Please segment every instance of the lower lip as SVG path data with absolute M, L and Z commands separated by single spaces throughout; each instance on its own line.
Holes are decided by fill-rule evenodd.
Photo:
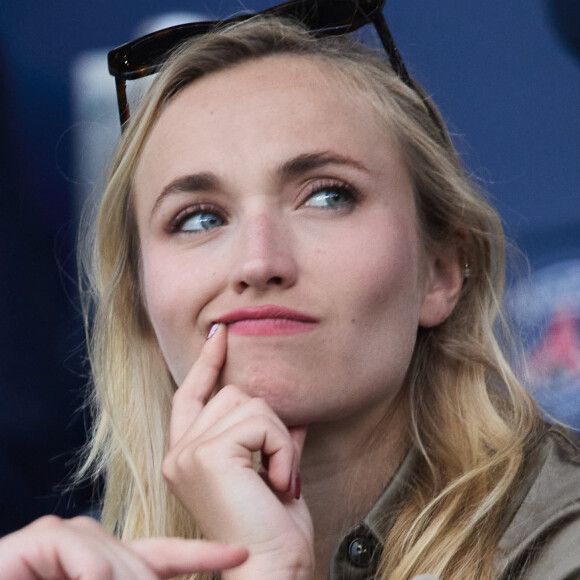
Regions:
M 289 319 L 272 318 L 270 319 L 267 318 L 263 319 L 246 319 L 228 324 L 228 331 L 234 334 L 249 336 L 255 336 L 290 335 L 309 331 L 314 329 L 316 323 Z

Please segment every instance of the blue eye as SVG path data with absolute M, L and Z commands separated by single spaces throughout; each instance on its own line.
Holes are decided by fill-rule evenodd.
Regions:
M 350 190 L 350 189 L 343 186 L 334 186 L 330 187 L 325 187 L 320 189 L 309 196 L 304 205 L 308 207 L 337 208 L 337 209 L 352 206 L 356 200 L 354 195 Z
M 224 225 L 225 220 L 215 212 L 200 210 L 189 213 L 177 221 L 175 229 L 181 232 L 200 232 L 209 230 Z

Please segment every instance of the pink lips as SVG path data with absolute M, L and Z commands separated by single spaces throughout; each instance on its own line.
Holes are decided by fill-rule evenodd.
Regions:
M 229 332 L 241 335 L 252 336 L 289 335 L 312 330 L 318 322 L 318 319 L 300 312 L 280 306 L 271 305 L 264 306 L 240 308 L 227 313 L 215 322 L 227 323 Z

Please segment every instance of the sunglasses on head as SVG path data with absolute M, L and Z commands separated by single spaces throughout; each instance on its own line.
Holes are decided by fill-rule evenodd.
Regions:
M 408 73 L 399 53 L 382 12 L 386 0 L 292 0 L 256 13 L 242 15 L 221 21 L 196 22 L 183 24 L 163 29 L 144 36 L 115 48 L 108 53 L 108 65 L 110 74 L 115 77 L 118 108 L 122 129 L 130 115 L 126 91 L 126 81 L 142 78 L 157 72 L 175 49 L 189 39 L 212 32 L 218 26 L 241 22 L 257 15 L 284 17 L 298 20 L 316 35 L 338 35 L 353 32 L 368 24 L 373 24 L 386 52 L 393 69 L 400 79 L 425 99 Z M 427 102 L 431 116 L 435 115 Z

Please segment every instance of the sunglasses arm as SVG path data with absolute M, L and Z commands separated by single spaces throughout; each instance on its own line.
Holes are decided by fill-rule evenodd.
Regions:
M 379 12 L 373 19 L 373 23 L 375 27 L 383 45 L 393 69 L 399 78 L 406 84 L 410 86 L 410 77 L 405 65 L 401 57 L 398 49 L 395 43 L 384 16 L 382 12 Z
M 118 108 L 121 126 L 122 131 L 123 130 L 126 122 L 128 121 L 129 116 L 129 112 L 126 91 L 126 80 L 115 76 L 115 83 L 116 87 Z

